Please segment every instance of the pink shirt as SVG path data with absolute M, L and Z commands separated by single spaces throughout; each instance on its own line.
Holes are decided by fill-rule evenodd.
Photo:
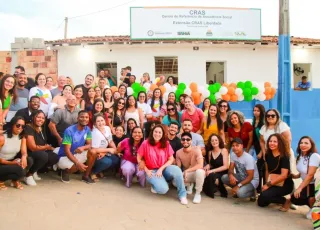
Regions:
M 200 128 L 202 120 L 204 117 L 203 111 L 201 109 L 197 108 L 195 108 L 194 114 L 190 115 L 187 110 L 184 111 L 182 115 L 182 122 L 186 119 L 188 119 L 192 121 L 193 128 L 192 132 L 196 132 L 201 129 Z
M 131 162 L 135 164 L 139 163 L 137 161 L 137 156 L 133 156 L 131 152 L 131 148 L 129 142 L 129 138 L 126 138 L 121 142 L 120 147 L 120 151 L 123 152 L 123 156 L 122 157 L 123 159 Z
M 146 167 L 150 170 L 157 169 L 164 165 L 173 154 L 174 152 L 171 146 L 167 140 L 166 148 L 160 148 L 160 144 L 159 143 L 154 146 L 150 145 L 149 141 L 145 140 L 141 145 L 138 151 L 139 156 L 143 157 L 145 161 Z

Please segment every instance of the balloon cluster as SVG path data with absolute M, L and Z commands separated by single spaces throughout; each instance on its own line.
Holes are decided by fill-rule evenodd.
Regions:
M 127 89 L 127 94 L 128 96 L 132 95 L 136 98 L 138 97 L 138 93 L 142 91 L 145 92 L 147 92 L 147 89 L 143 86 L 142 86 L 138 83 L 133 83 L 130 88 L 129 86 Z

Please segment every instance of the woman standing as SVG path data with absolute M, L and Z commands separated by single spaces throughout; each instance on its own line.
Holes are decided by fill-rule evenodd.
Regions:
M 145 180 L 146 182 L 145 174 L 143 170 L 139 170 L 138 165 L 137 158 L 137 154 L 138 150 L 144 139 L 143 134 L 143 130 L 139 127 L 135 127 L 132 131 L 130 137 L 125 139 L 119 143 L 118 148 L 118 152 L 123 153 L 122 159 L 121 162 L 121 170 L 126 179 L 126 187 L 130 187 L 132 183 L 133 176 L 137 176 L 139 182 L 142 187 L 145 187 Z
M 127 121 L 131 118 L 135 120 L 138 126 L 143 127 L 144 118 L 142 110 L 139 108 L 138 107 L 137 102 L 133 95 L 131 95 L 127 97 L 126 105 L 126 109 L 124 114 L 125 128 L 127 125 Z
M 6 117 L 9 111 L 11 102 L 17 103 L 18 99 L 18 96 L 16 90 L 16 82 L 15 78 L 11 75 L 6 74 L 1 80 L 0 89 L 0 97 L 2 106 L 2 110 L 0 116 L 2 113 L 2 116 L 0 126 L 4 126 L 2 125 L 6 123 Z
M 40 110 L 42 110 L 47 117 L 48 113 L 51 103 L 52 99 L 52 95 L 50 91 L 46 87 L 46 77 L 44 74 L 40 73 L 36 75 L 35 80 L 36 87 L 31 88 L 29 94 L 29 99 L 33 96 L 35 95 L 39 97 L 40 99 Z
M 160 89 L 158 88 L 154 90 L 153 93 L 152 99 L 148 101 L 148 103 L 150 106 L 152 110 L 153 119 L 155 120 L 159 120 L 161 123 L 162 117 L 160 115 L 160 108 L 162 107 L 163 103 L 162 94 Z
M 92 148 L 89 150 L 94 157 L 95 161 L 94 159 L 91 164 L 88 164 L 88 167 L 84 176 L 86 182 L 92 183 L 92 179 L 93 180 L 97 181 L 97 177 L 96 174 L 100 173 L 110 168 L 114 168 L 120 163 L 120 159 L 116 153 L 116 147 L 112 139 L 111 129 L 106 125 L 105 119 L 103 115 L 99 114 L 93 117 L 94 127 L 92 131 Z M 91 169 L 92 169 L 92 173 L 91 177 L 91 181 L 90 178 Z
M 97 86 L 93 89 L 95 90 L 95 99 L 102 98 L 102 93 L 101 89 Z
M 36 110 L 32 115 L 32 123 L 27 125 L 24 130 L 25 132 L 27 143 L 28 155 L 33 159 L 34 163 L 27 174 L 25 180 L 25 184 L 35 186 L 36 184 L 35 180 L 42 180 L 37 174 L 38 170 L 46 167 L 50 167 L 56 164 L 59 159 L 57 154 L 53 152 L 54 148 L 48 144 L 45 130 L 43 128 L 45 121 L 45 113 L 41 110 Z
M 200 130 L 202 121 L 204 117 L 203 111 L 200 109 L 195 107 L 193 101 L 192 97 L 188 96 L 186 96 L 184 102 L 185 100 L 185 110 L 182 115 L 182 121 L 184 121 L 186 119 L 190 119 L 192 122 L 193 128 L 192 132 L 197 132 Z
M 131 136 L 132 131 L 135 127 L 139 127 L 135 119 L 131 118 L 129 118 L 127 122 L 127 124 L 125 128 L 126 130 L 126 136 L 129 137 Z
M 114 104 L 114 100 L 112 94 L 112 90 L 110 88 L 106 88 L 105 90 L 104 88 L 103 94 L 104 104 L 106 109 L 108 113 L 113 113 L 113 108 L 112 108 Z
M 107 125 L 112 129 L 111 123 L 110 125 L 109 123 L 108 114 L 106 111 L 105 113 L 104 102 L 103 100 L 98 98 L 98 99 L 95 100 L 93 104 L 93 108 L 92 111 L 89 111 L 89 121 L 88 125 L 91 130 L 92 130 L 94 122 L 93 121 L 94 116 L 96 116 L 98 114 L 102 114 L 102 115 L 104 118 Z
M 287 210 L 290 206 L 290 202 L 296 205 L 307 205 L 310 209 L 310 210 L 307 214 L 307 218 L 311 220 L 311 209 L 315 203 L 315 189 L 314 180 L 315 174 L 317 170 L 320 165 L 320 157 L 317 151 L 316 146 L 312 138 L 308 136 L 303 136 L 299 141 L 297 149 L 298 156 L 297 157 L 297 168 L 298 174 L 293 175 L 293 179 L 301 178 L 302 182 L 298 188 L 294 192 L 291 196 L 291 199 L 287 200 L 284 206 L 284 210 Z
M 185 94 L 181 94 L 179 98 L 179 102 L 180 110 L 183 111 L 184 111 L 185 107 L 185 98 L 187 95 Z
M 64 109 L 66 104 L 66 101 L 69 96 L 73 94 L 73 90 L 71 86 L 69 85 L 65 85 L 63 88 L 61 95 L 58 95 L 54 97 L 52 101 L 49 110 L 48 115 L 49 119 L 57 109 Z
M 162 123 L 165 127 L 167 129 L 169 127 L 170 123 L 174 121 L 175 122 L 178 124 L 178 130 L 180 130 L 181 126 L 181 124 L 182 112 L 178 112 L 175 104 L 168 103 L 170 104 L 167 104 L 167 112 L 168 114 L 164 116 L 163 120 L 162 118 Z
M 265 181 L 265 177 L 264 179 L 265 174 L 264 161 L 261 150 L 260 143 L 260 130 L 264 124 L 265 116 L 265 109 L 263 105 L 259 104 L 258 104 L 254 106 L 253 113 L 253 119 L 252 123 L 253 129 L 253 145 L 257 158 L 257 166 L 259 173 L 259 184 L 257 188 L 257 192 L 260 193 L 261 191 L 262 186 L 262 182 Z
M 168 102 L 167 100 L 166 104 L 162 105 L 161 109 L 160 110 L 160 116 L 163 117 L 166 115 L 168 115 L 167 107 L 169 104 L 173 104 L 175 105 L 178 112 L 180 111 L 180 107 L 178 103 L 176 102 L 176 98 L 175 93 L 171 92 L 168 95 Z
M 252 125 L 248 122 L 245 122 L 244 114 L 239 111 L 229 111 L 228 114 L 227 123 L 228 121 L 228 136 L 230 141 L 237 137 L 241 139 L 243 142 L 243 148 L 244 146 L 246 152 L 249 153 L 250 150 L 252 145 L 253 135 L 253 129 Z
M 32 159 L 29 157 L 27 155 L 26 139 L 23 134 L 23 130 L 25 125 L 25 120 L 21 117 L 17 116 L 12 118 L 10 122 L 11 125 L 8 130 L 7 133 L 0 137 L 0 190 L 6 190 L 7 188 L 4 183 L 7 180 L 12 180 L 13 186 L 18 189 L 23 189 L 23 187 L 19 180 L 25 176 L 25 171 L 32 166 Z
M 149 73 L 144 73 L 140 81 L 140 85 L 142 86 L 146 83 L 148 83 L 152 84 L 152 80 L 151 82 Z
M 126 86 L 122 84 L 122 85 L 119 86 L 118 91 L 120 95 L 120 98 L 122 98 L 126 99 L 127 95 L 127 87 Z
M 95 92 L 94 88 L 89 88 L 87 95 L 83 101 L 81 103 L 81 108 L 85 108 L 83 109 L 87 111 L 92 111 L 96 93 Z
M 137 159 L 139 167 L 144 169 L 146 176 L 147 181 L 151 184 L 151 192 L 153 193 L 164 194 L 168 192 L 169 188 L 167 181 L 173 180 L 177 186 L 178 196 L 180 200 L 181 204 L 187 205 L 188 203 L 186 196 L 186 191 L 182 172 L 180 168 L 172 164 L 174 161 L 173 154 L 174 152 L 169 143 L 166 139 L 163 127 L 160 125 L 156 125 L 152 131 L 152 133 L 147 140 L 142 143 L 138 151 Z
M 280 134 L 272 134 L 268 139 L 267 143 L 268 143 L 266 152 L 265 156 L 266 172 L 267 183 L 262 187 L 262 191 L 259 197 L 257 202 L 259 207 L 263 207 L 267 206 L 272 203 L 280 204 L 284 205 L 286 202 L 285 196 L 291 193 L 293 189 L 293 181 L 291 177 L 289 179 L 290 169 L 290 163 L 289 158 L 290 150 L 287 146 L 284 140 Z M 279 211 L 286 211 L 289 209 L 284 206 Z
M 77 102 L 77 107 L 81 109 L 82 110 L 84 110 L 84 103 L 82 108 L 81 106 L 83 99 L 83 90 L 81 85 L 77 85 L 74 89 L 74 94 L 76 98 Z
M 141 91 L 138 94 L 138 103 L 137 101 L 138 108 L 140 108 L 142 110 L 144 117 L 143 123 L 145 123 L 150 119 L 152 119 L 152 111 L 150 105 L 147 104 L 147 94 L 145 92 Z
M 210 105 L 209 108 L 208 116 L 203 118 L 201 128 L 198 132 L 200 134 L 202 134 L 205 144 L 207 144 L 210 136 L 212 135 L 210 134 L 215 134 L 220 136 L 224 144 L 225 142 L 224 127 L 222 119 L 220 117 L 218 107 L 217 105 L 213 104 L 214 105 Z
M 209 197 L 214 198 L 214 193 L 218 191 L 221 193 L 221 197 L 227 197 L 228 193 L 221 180 L 221 178 L 223 175 L 228 173 L 228 168 L 229 155 L 227 149 L 224 148 L 224 143 L 220 136 L 216 134 L 212 134 L 209 138 L 209 142 L 207 145 L 208 152 L 207 154 L 209 163 L 203 168 L 206 172 L 206 176 L 203 188 L 204 193 Z
M 47 77 L 46 78 L 46 87 L 49 91 L 50 90 L 54 89 L 53 84 L 53 78 L 49 76 Z
M 112 122 L 113 127 L 122 126 L 124 125 L 124 121 L 125 105 L 125 100 L 124 98 L 120 98 L 119 100 L 114 103 L 114 112 Z
M 231 111 L 231 108 L 228 102 L 224 100 L 220 100 L 218 103 L 220 117 L 222 120 L 224 124 L 225 140 L 226 145 L 230 144 L 229 143 L 228 130 L 228 121 L 227 123 L 228 112 Z
M 202 110 L 205 116 L 209 116 L 208 115 L 209 108 L 211 103 L 209 98 L 205 98 L 202 105 Z
M 169 76 L 167 79 L 167 83 L 168 83 L 173 87 L 174 86 L 178 86 L 175 84 L 177 84 L 174 77 L 173 76 Z

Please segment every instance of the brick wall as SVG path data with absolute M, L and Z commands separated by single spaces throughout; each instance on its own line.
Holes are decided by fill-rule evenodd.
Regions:
M 0 51 L 0 72 L 3 72 L 5 74 L 11 74 L 11 52 L 9 51 Z

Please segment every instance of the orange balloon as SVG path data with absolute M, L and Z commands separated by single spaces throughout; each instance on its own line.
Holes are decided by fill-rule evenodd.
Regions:
M 194 101 L 195 106 L 196 105 L 199 105 L 201 102 L 201 94 L 198 92 L 192 92 L 192 94 L 191 95 Z
M 161 89 L 162 95 L 166 92 L 166 88 L 163 86 L 159 86 L 160 91 Z
M 266 94 L 265 92 L 266 98 L 266 100 L 270 100 L 272 98 L 271 95 L 272 94 Z
M 151 85 L 149 90 L 152 91 L 157 88 L 159 87 L 155 84 L 153 84 Z
M 230 86 L 228 88 L 228 93 L 230 96 L 235 94 L 235 88 L 234 88 Z
M 228 83 L 223 83 L 222 86 L 228 87 Z
M 228 94 L 224 94 L 226 95 L 222 95 L 222 99 L 228 101 L 230 101 L 231 96 Z
M 236 83 L 231 83 L 229 86 L 229 87 L 233 87 L 235 90 L 237 87 Z
M 265 94 L 271 94 L 271 87 L 265 87 Z
M 115 92 L 118 91 L 118 88 L 115 86 L 113 86 L 110 88 L 113 94 Z
M 269 82 L 265 82 L 264 85 L 264 87 L 271 87 L 271 83 Z
M 275 95 L 276 91 L 277 90 L 273 87 L 271 87 L 271 94 L 274 95 Z
M 235 102 L 239 101 L 238 100 L 238 96 L 234 94 L 235 95 L 231 95 L 230 100 L 230 101 Z
M 198 87 L 197 83 L 192 82 L 189 87 L 190 88 L 192 92 L 197 92 L 198 91 Z

